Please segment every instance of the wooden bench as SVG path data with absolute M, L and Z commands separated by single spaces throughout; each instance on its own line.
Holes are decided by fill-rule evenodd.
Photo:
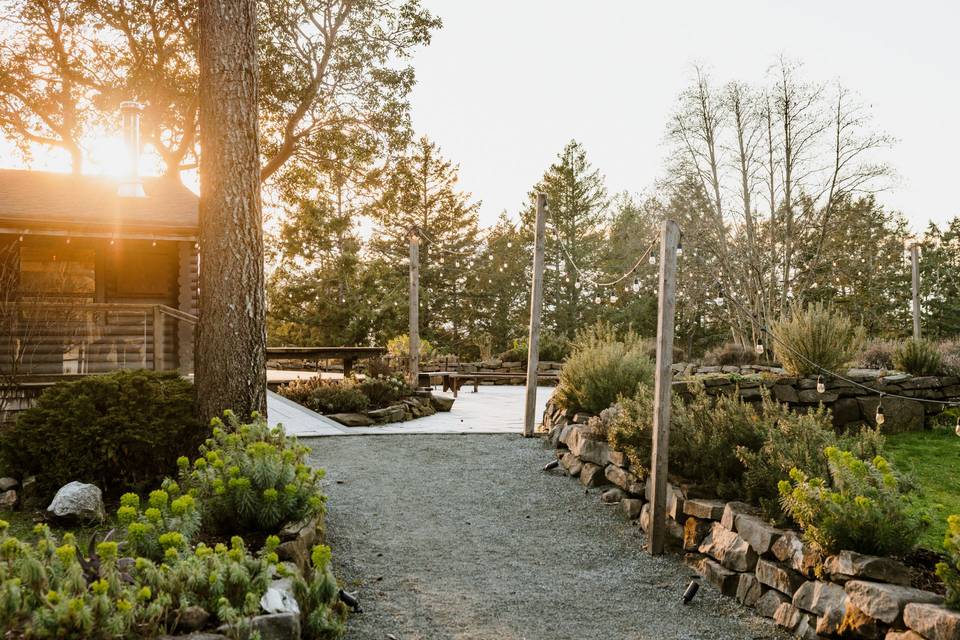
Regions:
M 469 380 L 473 380 L 473 393 L 479 392 L 478 391 L 481 380 L 489 380 L 516 379 L 526 381 L 526 372 L 514 373 L 492 373 L 476 372 L 472 373 L 460 372 L 443 372 L 443 391 L 449 389 L 453 391 L 454 397 L 458 396 L 459 388 L 463 385 L 461 381 Z M 559 379 L 559 375 L 547 373 L 537 372 L 537 382 L 546 380 L 555 381 Z
M 353 365 L 357 359 L 381 356 L 386 353 L 386 348 L 380 347 L 267 347 L 266 352 L 267 359 L 277 359 L 296 358 L 321 360 L 332 359 L 340 359 L 343 363 L 343 374 L 346 378 L 351 374 Z

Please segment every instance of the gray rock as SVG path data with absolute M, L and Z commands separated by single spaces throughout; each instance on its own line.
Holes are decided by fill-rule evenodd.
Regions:
M 576 477 L 581 473 L 583 464 L 576 455 L 570 452 L 567 452 L 560 458 L 561 464 L 566 470 L 569 475 Z
M 759 513 L 759 509 L 749 504 L 735 501 L 726 503 L 723 514 L 720 521 L 723 526 L 732 531 L 736 531 L 736 518 L 740 513 L 755 515 Z
M 757 564 L 757 555 L 745 540 L 719 523 L 714 521 L 710 533 L 700 546 L 699 551 L 713 557 L 726 568 L 741 572 L 753 571 Z
M 780 592 L 792 597 L 795 593 L 806 580 L 802 575 L 784 565 L 777 564 L 768 560 L 762 559 L 757 562 L 756 569 L 756 575 L 758 580 L 763 584 L 779 591 Z
M 643 496 L 645 492 L 645 483 L 633 474 L 618 466 L 611 464 L 605 468 L 605 477 L 614 485 L 628 493 L 635 496 Z
M 809 616 L 788 602 L 781 603 L 774 613 L 773 619 L 778 625 L 791 631 L 798 627 L 804 614 Z
M 765 592 L 755 603 L 754 608 L 759 615 L 769 618 L 773 618 L 780 605 L 789 602 L 788 598 L 776 590 L 770 589 Z
M 942 606 L 918 603 L 910 603 L 905 606 L 903 614 L 904 622 L 908 628 L 918 633 L 928 640 L 955 640 L 960 637 L 960 612 L 954 611 Z
M 882 635 L 881 626 L 878 621 L 852 604 L 848 598 L 845 604 L 845 608 L 844 615 L 841 621 L 835 628 L 833 633 L 842 632 L 844 637 L 863 638 L 878 638 Z M 817 626 L 826 630 L 826 624 Z M 821 621 L 827 620 L 830 616 L 825 616 Z
M 773 545 L 781 536 L 784 532 L 755 516 L 746 514 L 739 514 L 736 519 L 736 531 L 743 539 L 747 541 L 757 554 L 761 556 L 768 553 Z
M 191 633 L 184 635 L 162 635 L 157 637 L 157 640 L 232 640 L 229 636 L 218 633 Z
M 626 517 L 632 520 L 639 518 L 644 504 L 644 500 L 638 499 L 627 498 L 620 501 L 620 508 Z
M 10 489 L 0 493 L 0 510 L 12 510 L 17 506 L 18 500 L 18 495 L 16 489 Z
M 691 516 L 686 519 L 684 525 L 683 548 L 687 551 L 697 551 L 705 539 L 709 534 L 712 526 L 712 522 L 708 520 L 704 520 Z
M 178 612 L 178 618 L 176 626 L 176 630 L 180 633 L 191 633 L 201 630 L 206 625 L 210 618 L 210 613 L 202 607 L 194 605 L 186 607 Z
M 604 474 L 604 469 L 596 464 L 585 461 L 579 475 L 580 481 L 582 485 L 589 488 L 601 486 L 609 484 Z
M 2 477 L 0 480 L 0 492 L 3 492 L 18 488 L 20 484 L 17 480 L 11 477 Z
M 374 424 L 373 420 L 366 415 L 357 413 L 339 413 L 335 414 L 329 414 L 327 417 L 347 427 L 358 427 L 369 426 Z
M 704 557 L 699 561 L 698 570 L 704 578 L 719 590 L 723 595 L 732 597 L 736 595 L 739 582 L 739 577 L 737 573 L 724 567 L 719 563 L 708 557 Z
M 626 495 L 623 490 L 617 487 L 615 487 L 604 491 L 601 495 L 601 502 L 611 504 L 618 503 L 626 497 Z
M 925 411 L 922 403 L 894 398 L 884 397 L 883 402 L 885 421 L 881 428 L 884 434 L 889 434 L 910 431 L 918 431 L 924 429 Z M 860 405 L 861 412 L 871 427 L 876 427 L 875 416 L 879 400 L 877 396 L 867 396 L 857 398 Z
M 884 640 L 928 640 L 919 634 L 911 630 L 905 631 L 890 631 L 884 636 Z
M 272 581 L 270 585 L 260 600 L 260 606 L 263 611 L 267 613 L 290 613 L 299 614 L 300 611 L 298 603 L 294 596 L 292 589 L 292 581 L 288 578 Z
M 842 551 L 838 554 L 828 557 L 824 563 L 824 568 L 834 582 L 843 583 L 852 579 L 865 579 L 907 586 L 911 584 L 910 572 L 904 564 L 898 561 L 888 558 L 865 555 L 850 551 Z
M 891 625 L 900 620 L 904 607 L 909 603 L 939 604 L 943 601 L 942 597 L 933 593 L 909 587 L 856 580 L 852 580 L 846 583 L 845 588 L 848 598 L 848 602 L 870 617 Z
M 48 513 L 56 518 L 86 520 L 94 520 L 101 521 L 105 519 L 105 510 L 101 490 L 94 485 L 73 481 L 59 489 L 47 509 Z
M 650 524 L 652 516 L 651 511 L 652 510 L 651 503 L 645 502 L 641 508 L 641 511 L 639 519 L 639 523 L 640 527 L 645 533 L 649 533 Z
M 629 464 L 626 454 L 620 451 L 616 451 L 611 449 L 608 452 L 608 462 L 612 465 L 619 467 L 626 468 Z
M 753 573 L 740 573 L 736 597 L 742 605 L 753 607 L 763 594 L 763 587 L 756 577 Z
M 385 408 L 367 411 L 366 415 L 378 424 L 384 424 L 403 421 L 405 417 L 404 407 L 401 405 L 392 405 Z
M 721 520 L 726 504 L 724 501 L 698 498 L 692 498 L 684 501 L 684 513 L 697 518 L 717 521 Z
M 828 582 L 818 581 L 807 581 L 798 587 L 793 595 L 792 604 L 799 609 L 821 616 L 833 609 L 841 610 L 841 618 L 846 596 L 844 589 L 839 585 Z
M 771 545 L 771 552 L 777 559 L 796 571 L 808 577 L 812 577 L 820 559 L 820 554 L 807 544 L 802 541 L 797 533 L 792 531 L 786 531 Z
M 255 616 L 250 620 L 251 632 L 259 632 L 261 640 L 300 640 L 300 619 L 299 614 L 289 613 L 277 613 Z M 222 625 L 216 631 L 230 635 L 238 635 L 240 640 L 249 640 L 251 634 L 240 632 L 239 634 L 228 625 Z
M 580 457 L 583 462 L 590 462 L 602 467 L 608 463 L 609 446 L 606 442 L 585 438 L 582 433 L 570 447 L 571 451 Z
M 431 395 L 430 400 L 431 404 L 436 411 L 441 412 L 450 412 L 455 401 L 454 398 L 440 395 Z

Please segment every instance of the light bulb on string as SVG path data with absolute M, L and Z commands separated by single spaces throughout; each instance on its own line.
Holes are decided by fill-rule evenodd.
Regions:
M 618 298 L 615 293 L 611 293 L 610 298 L 610 303 L 616 303 L 618 299 Z
M 877 426 L 884 424 L 885 418 L 882 402 L 882 394 L 876 411 L 875 418 L 875 422 Z
M 512 241 L 508 241 L 507 243 L 507 247 L 510 248 L 512 248 L 513 244 Z
M 818 375 L 816 387 L 817 392 L 821 394 L 825 392 L 826 388 L 821 376 Z
M 656 265 L 656 259 L 655 255 L 651 254 L 648 260 L 648 263 L 651 265 Z
M 574 284 L 575 289 L 578 289 L 578 291 L 581 287 L 582 286 L 580 281 L 578 279 Z
M 957 423 L 955 427 L 955 434 L 960 437 L 960 416 L 958 416 Z
M 682 239 L 678 239 L 678 243 L 676 248 L 676 252 L 675 252 L 677 257 L 682 257 L 683 255 Z
M 633 286 L 633 290 L 635 293 L 639 293 L 641 286 L 639 278 L 634 278 Z
M 598 305 L 601 304 L 602 300 L 600 296 L 598 294 L 594 299 L 594 303 Z
M 755 346 L 755 353 L 758 355 L 762 355 L 764 352 L 764 346 L 762 342 L 758 339 Z

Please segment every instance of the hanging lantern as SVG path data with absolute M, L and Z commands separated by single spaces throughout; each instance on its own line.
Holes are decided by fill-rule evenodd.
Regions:
M 817 392 L 821 394 L 825 392 L 826 388 L 821 376 L 818 375 L 816 387 Z
M 877 426 L 883 425 L 885 421 L 885 417 L 882 404 L 882 395 L 881 399 L 878 405 L 875 416 L 875 422 Z

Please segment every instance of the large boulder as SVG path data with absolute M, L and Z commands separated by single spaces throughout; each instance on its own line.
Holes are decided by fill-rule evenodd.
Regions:
M 756 565 L 756 574 L 757 578 L 761 583 L 787 595 L 792 597 L 806 580 L 801 574 L 784 565 L 769 561 L 761 558 Z
M 0 492 L 5 492 L 14 489 L 18 488 L 20 485 L 18 481 L 14 478 L 10 477 L 2 477 L 0 480 Z
M 347 427 L 359 427 L 370 426 L 374 424 L 374 422 L 371 418 L 364 414 L 356 413 L 338 413 L 325 416 Z
M 736 516 L 736 531 L 738 535 L 749 543 L 759 557 L 767 554 L 784 532 L 757 517 L 749 514 L 741 513 Z
M 854 579 L 865 579 L 907 586 L 911 584 L 910 572 L 904 564 L 894 559 L 860 554 L 852 551 L 841 551 L 840 553 L 827 558 L 823 564 L 832 581 L 842 583 Z
M 904 622 L 908 628 L 918 633 L 928 640 L 955 640 L 960 637 L 960 612 L 948 609 L 944 607 L 931 604 L 911 603 L 905 606 L 903 616 Z
M 628 493 L 635 496 L 643 496 L 645 492 L 645 483 L 633 474 L 621 467 L 610 464 L 605 469 L 605 477 L 614 485 Z
M 892 625 L 901 619 L 904 608 L 908 603 L 939 604 L 943 601 L 942 597 L 934 593 L 909 587 L 858 580 L 853 580 L 846 583 L 845 588 L 848 598 L 848 602 L 867 615 L 888 625 Z
M 96 485 L 72 481 L 58 490 L 47 510 L 48 514 L 58 519 L 92 521 L 103 521 L 106 516 L 101 490 Z
M 778 560 L 798 572 L 808 577 L 813 577 L 816 567 L 820 562 L 821 556 L 815 549 L 802 541 L 797 533 L 792 531 L 785 531 L 772 545 L 770 551 Z
M 736 572 L 726 568 L 709 557 L 702 557 L 696 568 L 703 577 L 720 591 L 723 595 L 732 597 L 736 595 L 739 582 L 739 577 Z
M 232 628 L 228 625 L 222 625 L 216 631 L 244 640 L 249 640 L 254 633 L 258 633 L 261 640 L 299 640 L 301 631 L 299 614 L 289 612 L 260 615 L 250 619 L 249 630 L 240 627 Z
M 733 501 L 726 503 L 720 521 L 723 526 L 732 531 L 736 531 L 736 517 L 741 514 L 757 515 L 760 511 L 755 507 L 746 503 Z
M 818 581 L 806 581 L 797 588 L 793 595 L 792 603 L 795 607 L 823 617 L 829 610 L 843 610 L 846 594 L 842 586 L 828 582 Z
M 757 556 L 748 543 L 735 533 L 724 527 L 718 522 L 714 522 L 708 535 L 700 546 L 699 551 L 714 558 L 727 568 L 735 571 L 744 572 L 752 571 L 757 565 Z
M 781 604 L 790 602 L 789 598 L 776 590 L 770 589 L 765 592 L 760 598 L 755 601 L 754 608 L 758 614 L 765 617 L 773 618 L 777 610 Z
M 441 412 L 450 412 L 454 403 L 454 398 L 440 395 L 431 395 L 430 402 L 435 410 Z
M 763 587 L 756 577 L 753 573 L 740 573 L 736 597 L 742 605 L 753 607 L 763 594 Z
M 644 504 L 643 500 L 639 499 L 626 498 L 620 501 L 620 509 L 627 518 L 632 520 L 639 518 Z
M 593 463 L 585 462 L 584 463 L 579 475 L 580 481 L 582 485 L 589 488 L 601 486 L 609 484 L 605 476 L 603 467 Z
M 724 501 L 720 500 L 697 498 L 690 498 L 685 501 L 683 508 L 685 514 L 691 516 L 702 519 L 720 521 L 722 517 L 726 504 Z
M 570 476 L 578 477 L 583 468 L 583 464 L 577 456 L 568 451 L 569 452 L 564 453 L 560 460 L 561 464 Z

